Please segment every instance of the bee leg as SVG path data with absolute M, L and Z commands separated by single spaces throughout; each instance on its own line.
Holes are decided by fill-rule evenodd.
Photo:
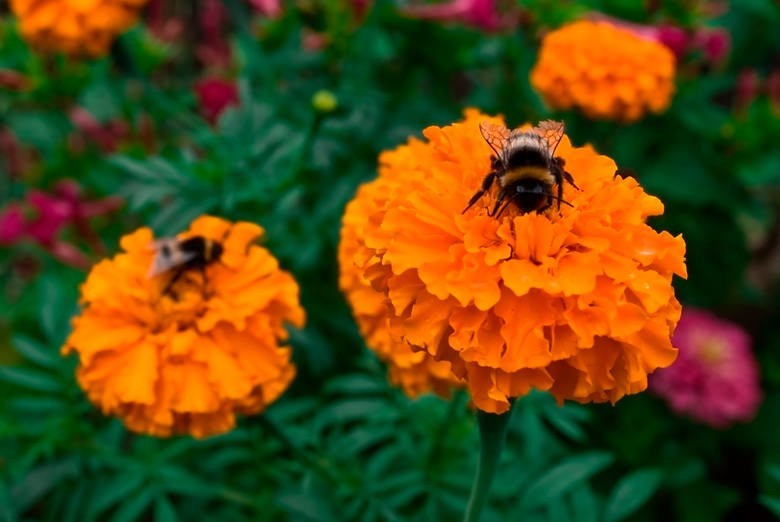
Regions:
M 563 197 L 563 185 L 562 183 L 558 183 L 557 190 L 557 200 L 556 202 L 558 210 L 560 214 L 561 202 L 563 200 L 562 195 Z
M 573 178 L 571 174 L 565 170 L 565 160 L 560 157 L 554 157 L 553 160 L 553 165 L 556 172 L 556 177 L 560 180 L 564 180 L 573 186 L 576 190 L 581 190 L 575 183 Z
M 178 269 L 167 283 L 163 289 L 160 295 L 170 295 L 174 300 L 178 299 L 176 292 L 173 290 L 173 286 L 180 278 L 184 272 L 185 267 L 182 266 Z
M 488 216 L 492 217 L 496 216 L 497 210 L 498 212 L 499 207 L 504 200 L 506 196 L 506 192 L 502 189 L 497 198 L 494 206 L 492 210 L 488 212 Z M 510 198 L 507 202 L 501 209 L 502 213 L 506 206 L 511 200 Z
M 568 172 L 564 170 L 562 171 L 563 179 L 566 181 L 570 184 L 576 189 L 581 191 L 583 189 L 581 189 L 576 185 L 572 176 L 569 172 Z
M 205 265 L 199 265 L 199 269 L 201 276 L 202 281 L 201 292 L 203 297 L 206 298 L 207 296 L 207 289 L 208 281 L 205 269 Z
M 481 188 L 474 194 L 462 212 L 462 214 L 464 213 L 472 206 L 488 191 L 494 180 L 496 176 L 495 172 L 491 171 L 491 172 L 487 174 L 483 180 Z

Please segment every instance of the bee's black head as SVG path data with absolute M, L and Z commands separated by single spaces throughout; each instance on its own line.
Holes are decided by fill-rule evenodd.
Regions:
M 525 178 L 517 181 L 507 188 L 507 196 L 517 207 L 521 213 L 536 212 L 542 211 L 550 206 L 552 200 L 549 186 L 540 180 L 532 178 Z

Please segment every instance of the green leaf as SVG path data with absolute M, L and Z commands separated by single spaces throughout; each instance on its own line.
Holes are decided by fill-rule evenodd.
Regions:
M 124 499 L 127 501 L 121 504 L 113 517 L 111 518 L 112 522 L 134 522 L 142 519 L 142 515 L 147 511 L 157 496 L 157 491 L 150 487 L 139 490 L 141 491 Z
M 760 503 L 769 509 L 776 516 L 780 517 L 780 498 L 765 495 L 761 495 L 759 498 Z
M 35 391 L 47 393 L 56 393 L 61 391 L 61 386 L 55 377 L 47 373 L 37 370 L 24 367 L 0 367 L 0 380 L 12 384 Z
M 308 495 L 303 493 L 297 494 L 290 493 L 278 496 L 277 502 L 288 511 L 290 520 L 299 520 L 302 522 L 331 522 L 337 519 L 332 513 L 330 506 L 318 495 Z
M 92 85 L 83 93 L 81 100 L 81 105 L 93 116 L 100 122 L 106 122 L 120 115 L 120 107 L 115 92 L 107 82 L 100 82 Z
M 317 417 L 324 426 L 334 424 L 345 423 L 356 420 L 365 419 L 381 412 L 387 407 L 387 400 L 378 398 L 376 399 L 362 399 L 344 400 L 333 403 L 322 409 Z
M 11 343 L 17 351 L 27 360 L 39 366 L 49 369 L 57 368 L 61 360 L 59 350 L 46 348 L 43 345 L 29 337 L 22 334 L 18 334 L 13 336 Z
M 633 472 L 621 478 L 609 496 L 605 509 L 605 521 L 618 521 L 626 518 L 638 510 L 657 490 L 660 485 L 663 473 L 657 469 L 646 469 Z
M 521 500 L 521 504 L 528 508 L 540 507 L 550 502 L 558 501 L 562 495 L 608 466 L 614 459 L 612 454 L 601 451 L 595 451 L 577 455 L 567 459 L 541 475 L 539 479 L 528 486 L 524 495 Z
M 160 495 L 155 499 L 154 514 L 154 518 L 155 522 L 178 522 L 179 518 L 174 507 L 166 495 Z
M 15 506 L 21 511 L 25 510 L 64 481 L 70 480 L 77 476 L 79 469 L 78 462 L 74 457 L 40 466 L 28 473 L 23 480 L 12 489 L 11 493 Z
M 325 392 L 331 394 L 341 394 L 351 396 L 386 392 L 387 388 L 384 381 L 381 381 L 374 376 L 363 374 L 349 374 L 333 378 L 328 381 L 324 388 Z
M 195 496 L 203 498 L 207 498 L 217 493 L 212 486 L 212 485 L 197 476 L 182 468 L 174 466 L 165 466 L 158 470 L 155 476 L 160 482 L 161 488 L 168 492 L 191 496 Z
M 97 519 L 106 510 L 112 507 L 126 497 L 131 497 L 136 496 L 134 492 L 140 488 L 145 482 L 145 477 L 142 473 L 133 471 L 120 473 L 113 477 L 101 481 L 92 496 L 87 511 L 88 515 L 87 519 Z

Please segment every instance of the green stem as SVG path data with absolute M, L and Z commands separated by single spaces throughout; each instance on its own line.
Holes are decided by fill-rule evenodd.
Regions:
M 501 415 L 497 415 L 477 410 L 477 421 L 479 429 L 481 445 L 479 462 L 465 516 L 463 522 L 478 522 L 483 508 L 486 502 L 490 488 L 506 437 L 512 410 Z

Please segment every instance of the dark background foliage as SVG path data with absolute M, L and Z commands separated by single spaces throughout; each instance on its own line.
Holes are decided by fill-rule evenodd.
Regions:
M 342 210 L 360 183 L 375 177 L 377 155 L 430 125 L 454 122 L 469 105 L 505 115 L 511 125 L 552 117 L 564 119 L 574 144 L 592 143 L 664 201 L 667 212 L 652 224 L 685 235 L 690 279 L 676 282 L 680 300 L 737 321 L 750 331 L 761 367 L 764 402 L 755 421 L 719 431 L 673 415 L 661 400 L 646 393 L 609 405 L 559 405 L 539 392 L 516 403 L 509 437 L 484 520 L 647 521 L 769 520 L 780 513 L 780 302 L 778 279 L 780 228 L 780 101 L 764 88 L 745 101 L 739 78 L 750 69 L 763 81 L 780 70 L 780 7 L 772 0 L 739 1 L 710 16 L 702 2 L 524 1 L 516 28 L 491 34 L 461 25 L 403 18 L 394 3 L 377 0 L 362 19 L 347 2 L 303 2 L 287 5 L 280 19 L 253 18 L 246 4 L 226 0 L 231 19 L 225 29 L 234 56 L 228 71 L 238 85 L 240 104 L 225 110 L 214 126 L 199 115 L 193 83 L 203 74 L 192 45 L 161 43 L 143 23 L 121 37 L 107 58 L 86 62 L 34 55 L 18 36 L 12 16 L 0 18 L 0 68 L 23 74 L 31 88 L 0 88 L 0 129 L 16 137 L 26 162 L 22 173 L 12 172 L 11 156 L 0 157 L 2 204 L 23 198 L 29 187 L 49 189 L 61 178 L 76 179 L 91 198 L 119 195 L 126 201 L 120 211 L 92 222 L 108 253 L 117 252 L 119 236 L 145 224 L 170 236 L 203 212 L 257 222 L 267 229 L 266 244 L 299 281 L 308 318 L 306 329 L 291 334 L 299 374 L 292 388 L 262 416 L 244 418 L 232 433 L 201 441 L 183 437 L 161 440 L 126 433 L 119 421 L 103 417 L 86 400 L 74 380 L 75 359 L 59 356 L 86 272 L 65 266 L 32 242 L 0 248 L 0 395 L 0 520 L 366 520 L 458 520 L 463 513 L 476 464 L 478 441 L 474 418 L 461 394 L 449 402 L 429 396 L 412 402 L 387 383 L 384 368 L 364 346 L 337 286 L 336 249 Z M 669 111 L 631 125 L 591 121 L 575 112 L 550 113 L 527 83 L 542 32 L 593 9 L 640 23 L 670 22 L 693 30 L 700 26 L 725 27 L 732 36 L 731 52 L 723 63 L 710 64 L 691 53 L 678 66 L 678 91 Z M 67 114 L 78 105 L 104 124 L 121 120 L 129 129 L 118 147 L 108 153 L 91 140 L 73 147 L 78 130 Z M 314 30 L 330 42 L 322 50 L 303 50 L 300 42 Z M 314 95 L 323 89 L 335 97 L 333 110 Z M 173 11 L 193 22 L 192 15 L 173 2 Z

